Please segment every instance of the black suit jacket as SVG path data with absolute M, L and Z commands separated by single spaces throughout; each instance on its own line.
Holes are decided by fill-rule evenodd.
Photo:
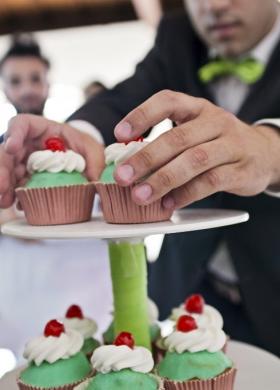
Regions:
M 207 262 L 221 239 L 226 241 L 239 276 L 246 315 L 252 325 L 245 340 L 256 340 L 257 343 L 274 352 L 280 354 L 280 340 L 279 336 L 280 320 L 280 307 L 279 303 L 280 289 L 280 200 L 264 195 L 247 198 L 242 198 L 226 194 L 219 194 L 197 203 L 192 207 L 227 207 L 248 210 L 252 216 L 250 222 L 230 228 L 166 236 L 159 259 L 150 269 L 150 294 L 158 303 L 163 318 L 169 314 L 171 307 L 182 302 L 187 294 L 196 290 L 203 277 Z M 137 67 L 134 75 L 111 90 L 105 92 L 94 98 L 72 115 L 71 119 L 83 119 L 95 125 L 102 133 L 107 145 L 114 142 L 113 130 L 116 124 L 131 110 L 155 93 L 163 89 L 169 89 L 208 99 L 213 102 L 213 98 L 197 77 L 197 70 L 207 62 L 207 49 L 195 33 L 186 14 L 164 18 L 160 25 L 154 47 Z M 237 116 L 249 124 L 263 118 L 280 118 L 280 44 L 279 42 L 271 57 L 263 77 L 251 89 Z M 225 318 L 226 331 L 234 336 L 239 337 L 235 330 L 239 325 L 230 319 Z
M 160 25 L 154 46 L 145 58 L 137 67 L 133 76 L 115 86 L 112 90 L 106 91 L 91 100 L 72 115 L 69 119 L 83 119 L 95 125 L 101 132 L 107 145 L 115 141 L 113 131 L 116 124 L 131 110 L 155 93 L 163 89 L 169 89 L 208 99 L 213 101 L 213 97 L 199 80 L 197 76 L 198 69 L 207 62 L 207 49 L 192 29 L 191 23 L 186 15 L 178 15 L 164 18 Z M 280 60 L 280 45 L 278 45 L 273 54 L 262 79 L 251 88 L 251 92 L 242 106 L 238 115 L 240 119 L 250 123 L 263 118 L 280 116 L 279 106 L 280 102 L 280 74 L 279 70 Z

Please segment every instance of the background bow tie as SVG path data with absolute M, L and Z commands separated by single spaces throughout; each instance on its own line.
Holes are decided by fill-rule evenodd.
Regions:
M 222 59 L 214 60 L 203 66 L 199 69 L 198 74 L 200 80 L 204 83 L 208 83 L 219 77 L 232 75 L 237 77 L 244 83 L 249 85 L 253 84 L 259 80 L 262 76 L 266 67 L 261 63 L 251 58 L 247 58 L 240 61 L 235 61 L 226 59 Z

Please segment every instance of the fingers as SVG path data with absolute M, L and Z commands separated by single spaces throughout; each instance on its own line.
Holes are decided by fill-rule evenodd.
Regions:
M 186 122 L 197 117 L 200 113 L 206 104 L 211 104 L 202 99 L 196 98 L 181 93 L 165 90 L 167 91 L 162 91 L 154 95 L 127 115 L 115 128 L 115 135 L 118 141 L 122 142 L 134 139 L 138 137 L 151 127 L 168 118 L 178 123 Z
M 163 198 L 163 205 L 167 208 L 180 208 L 188 205 L 205 198 L 215 193 L 222 191 L 226 191 L 230 192 L 230 188 L 234 185 L 233 181 L 240 181 L 241 174 L 237 167 L 238 167 L 238 162 L 217 167 L 206 172 L 200 175 L 189 182 L 174 190 Z
M 148 204 L 153 202 L 170 192 L 170 190 L 180 187 L 185 183 L 187 183 L 203 173 L 208 171 L 215 167 L 229 163 L 235 162 L 237 159 L 237 153 L 232 149 L 227 149 L 224 142 L 219 139 L 191 148 L 187 150 L 161 168 L 149 177 L 142 183 L 133 188 L 132 195 L 136 203 L 141 204 Z
M 144 177 L 155 171 L 166 164 L 184 151 L 217 138 L 220 134 L 220 128 L 206 124 L 202 126 L 200 121 L 193 120 L 183 125 L 178 126 L 163 134 L 144 148 L 127 160 L 122 164 L 118 166 L 115 172 L 115 178 L 118 184 L 125 186 L 129 185 L 143 177 Z
M 53 136 L 59 134 L 61 124 L 51 121 L 39 116 L 27 114 L 20 114 L 15 117 L 10 121 L 9 126 L 7 132 L 5 136 L 5 150 L 9 153 L 15 155 L 20 152 L 24 145 L 27 140 L 31 142 L 40 140 L 44 135 L 47 137 L 49 133 Z
M 10 173 L 9 169 L 5 166 L 1 166 L 0 169 L 0 208 L 6 208 L 12 205 L 14 197 L 13 189 L 14 187 L 15 182 L 14 177 L 10 175 Z
M 14 191 L 8 190 L 8 191 L 1 195 L 0 196 L 0 208 L 2 208 L 4 209 L 12 206 L 14 202 L 15 196 Z
M 85 173 L 89 181 L 94 181 L 98 180 L 104 168 L 105 164 L 104 150 L 104 146 L 97 142 L 92 137 L 73 128 L 66 124 L 62 125 L 61 134 L 68 144 L 71 149 L 81 154 L 85 158 L 86 162 L 86 171 Z

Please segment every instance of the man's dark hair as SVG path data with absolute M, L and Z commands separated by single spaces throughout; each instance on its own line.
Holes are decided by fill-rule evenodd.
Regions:
M 50 64 L 49 60 L 46 57 L 42 55 L 40 47 L 38 43 L 34 40 L 32 36 L 22 34 L 24 35 L 16 35 L 12 37 L 12 41 L 10 46 L 8 50 L 1 60 L 0 63 L 0 71 L 5 61 L 10 58 L 15 57 L 35 57 L 42 61 L 42 62 L 49 70 Z

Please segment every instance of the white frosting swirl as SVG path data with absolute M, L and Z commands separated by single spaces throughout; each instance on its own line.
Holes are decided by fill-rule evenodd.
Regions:
M 65 171 L 69 173 L 74 171 L 83 172 L 86 166 L 85 159 L 79 154 L 71 150 L 67 150 L 66 152 L 60 151 L 56 151 L 54 152 L 50 150 L 45 150 L 43 151 L 37 151 L 31 154 L 27 162 L 27 171 L 31 174 L 36 171 L 39 172 L 45 171 L 49 172 L 54 173 Z
M 186 310 L 184 304 L 181 305 L 181 306 L 172 310 L 172 313 L 170 318 L 175 321 L 176 321 L 183 315 L 189 315 L 193 317 L 196 321 L 198 328 L 203 328 L 211 326 L 215 327 L 218 329 L 222 329 L 223 327 L 223 319 L 221 315 L 218 310 L 213 307 L 209 305 L 204 305 L 203 311 L 201 314 L 195 313 L 191 313 Z
M 82 335 L 84 340 L 93 337 L 96 332 L 98 328 L 96 323 L 94 320 L 87 318 L 79 319 L 81 318 L 65 318 L 61 321 L 64 323 L 66 329 L 75 330 L 77 331 Z
M 24 356 L 28 361 L 29 363 L 33 361 L 38 366 L 44 361 L 45 361 L 51 364 L 61 359 L 66 359 L 74 355 L 80 351 L 82 347 L 83 343 L 83 338 L 77 331 L 69 330 L 62 334 L 58 337 L 50 336 L 49 337 L 41 336 L 34 339 L 27 343 L 24 350 Z
M 186 351 L 193 352 L 197 352 L 205 350 L 209 352 L 216 352 L 222 349 L 226 341 L 226 336 L 223 330 L 211 326 L 207 328 L 199 328 L 189 332 L 185 332 L 175 331 L 167 337 L 164 341 L 165 346 L 167 347 L 168 351 L 173 352 L 182 353 Z
M 148 318 L 150 325 L 151 325 L 155 324 L 158 320 L 159 316 L 159 311 L 157 305 L 152 300 L 148 298 Z
M 110 345 L 106 345 L 98 348 L 94 351 L 91 360 L 92 365 L 95 370 L 104 374 L 113 371 L 119 371 L 123 369 L 130 369 L 137 372 L 147 373 L 151 371 L 154 367 L 154 363 L 152 355 L 150 351 L 146 348 L 137 346 L 132 349 L 125 345 L 121 346 Z
M 115 143 L 108 146 L 105 150 L 105 159 L 106 165 L 108 165 L 112 163 L 118 164 L 124 161 L 130 157 L 135 154 L 147 145 L 149 142 L 145 141 L 141 142 L 133 141 L 127 144 L 123 143 Z

